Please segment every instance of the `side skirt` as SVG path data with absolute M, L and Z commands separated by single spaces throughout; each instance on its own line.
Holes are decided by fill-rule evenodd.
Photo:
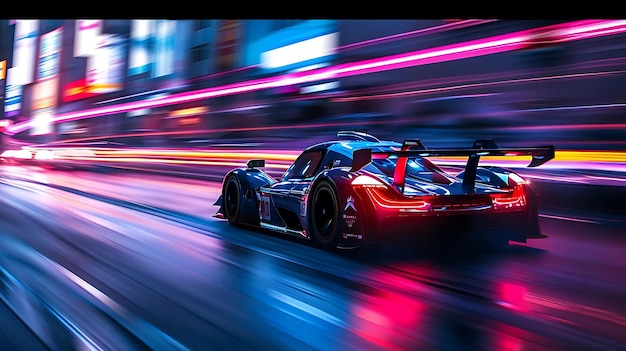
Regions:
M 295 230 L 270 224 L 262 222 L 261 221 L 260 226 L 260 227 L 266 229 L 295 236 L 308 239 L 306 235 L 303 231 Z

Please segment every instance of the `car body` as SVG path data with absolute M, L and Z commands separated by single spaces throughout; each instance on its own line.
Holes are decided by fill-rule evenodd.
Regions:
M 380 140 L 369 134 L 352 131 L 338 132 L 336 140 L 316 144 L 305 149 L 281 177 L 276 179 L 260 169 L 264 164 L 264 160 L 249 160 L 247 168 L 232 169 L 224 178 L 221 195 L 215 204 L 220 206 L 215 216 L 227 219 L 232 224 L 243 224 L 310 239 L 316 246 L 327 249 L 336 248 L 354 248 L 399 235 L 427 235 L 443 236 L 452 231 L 458 237 L 484 237 L 493 243 L 508 244 L 509 240 L 524 242 L 528 239 L 546 237 L 540 233 L 538 222 L 537 196 L 523 179 L 511 170 L 498 167 L 478 167 L 480 156 L 532 155 L 531 167 L 536 167 L 554 158 L 554 145 L 529 148 L 500 148 L 491 140 L 476 140 L 470 149 L 428 149 L 418 140 L 406 140 L 402 143 Z M 445 171 L 427 158 L 431 157 L 466 156 L 468 160 L 463 170 L 455 174 Z

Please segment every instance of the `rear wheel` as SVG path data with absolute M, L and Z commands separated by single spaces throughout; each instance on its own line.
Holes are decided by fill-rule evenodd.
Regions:
M 312 240 L 315 245 L 324 249 L 331 249 L 336 247 L 339 237 L 339 207 L 336 193 L 331 184 L 323 180 L 314 190 L 311 198 L 309 218 L 310 222 L 309 226 Z
M 234 174 L 228 177 L 224 185 L 223 190 L 223 209 L 224 215 L 227 219 L 229 223 L 235 225 L 239 223 L 241 197 L 240 182 Z

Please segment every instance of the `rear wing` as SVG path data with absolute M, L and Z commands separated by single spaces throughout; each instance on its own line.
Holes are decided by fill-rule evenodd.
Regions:
M 394 173 L 394 184 L 403 187 L 406 174 L 406 168 L 408 157 L 413 156 L 429 157 L 454 156 L 468 156 L 468 159 L 463 178 L 463 188 L 473 191 L 475 184 L 476 173 L 480 156 L 521 156 L 528 155 L 533 158 L 527 167 L 537 167 L 547 162 L 555 157 L 555 145 L 535 147 L 503 148 L 499 148 L 493 140 L 489 139 L 480 139 L 476 140 L 471 148 L 464 149 L 460 148 L 456 149 L 427 149 L 420 140 L 404 140 L 401 150 L 385 151 L 373 151 L 369 148 L 355 150 L 353 153 L 353 163 L 351 171 L 355 171 L 364 167 L 374 159 L 379 159 L 386 158 L 392 155 L 396 155 L 398 159 Z

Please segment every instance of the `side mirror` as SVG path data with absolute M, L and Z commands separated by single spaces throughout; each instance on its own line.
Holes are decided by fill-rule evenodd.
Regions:
M 249 160 L 247 163 L 247 167 L 250 168 L 258 168 L 265 167 L 265 160 L 259 159 L 252 159 L 254 160 Z

